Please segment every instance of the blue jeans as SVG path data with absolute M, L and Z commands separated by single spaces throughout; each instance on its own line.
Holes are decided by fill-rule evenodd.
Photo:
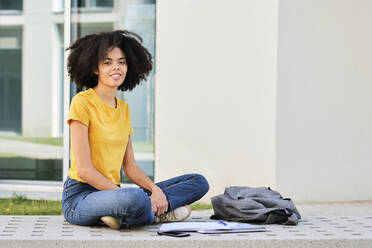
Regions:
M 151 192 L 138 187 L 130 187 L 114 190 L 102 191 L 98 190 L 86 183 L 79 182 L 68 177 L 64 184 L 62 199 L 62 209 L 65 219 L 72 224 L 83 225 L 96 225 L 100 223 L 100 217 L 105 216 L 111 216 L 121 218 L 126 225 L 139 224 L 153 224 L 155 217 L 152 211 L 150 198 Z M 163 191 L 167 198 L 169 205 L 169 212 L 181 206 L 195 202 L 205 195 L 209 188 L 208 182 L 202 175 L 196 174 L 187 174 L 182 176 L 176 177 L 162 182 L 156 183 Z

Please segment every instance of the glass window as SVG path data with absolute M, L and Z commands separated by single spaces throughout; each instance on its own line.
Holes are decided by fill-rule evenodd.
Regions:
M 0 0 L 0 10 L 11 10 L 22 11 L 23 7 L 23 0 Z
M 132 91 L 130 92 L 119 92 L 119 96 L 129 103 L 134 133 L 132 139 L 137 162 L 149 177 L 153 179 L 154 173 L 154 159 L 153 157 L 154 151 L 154 76 L 155 70 L 153 69 L 148 78 L 147 82 L 143 82 Z M 128 1 L 128 3 L 121 6 L 121 11 L 118 12 L 125 17 L 121 23 L 119 23 L 119 27 L 135 32 L 143 38 L 143 43 L 153 56 L 153 68 L 155 68 L 155 12 L 155 1 Z M 124 181 L 128 180 L 125 176 Z
M 107 9 L 111 10 L 114 6 L 114 1 L 112 0 L 71 0 L 71 4 L 72 8 L 78 8 L 81 10 L 103 10 Z M 63 8 L 64 6 L 64 0 L 63 1 Z
M 113 0 L 78 0 L 78 7 L 88 8 L 105 7 L 113 7 Z
M 46 0 L 44 5 L 29 4 L 27 13 L 20 13 L 28 19 L 15 27 L 12 18 L 4 18 L 0 26 L 0 180 L 25 180 L 62 181 L 62 158 L 63 154 L 61 124 L 62 99 L 59 95 L 61 91 L 61 72 L 57 70 L 56 63 L 64 55 L 58 52 L 58 45 L 56 41 L 56 31 L 50 28 L 56 20 L 51 15 L 51 1 Z M 21 9 L 22 1 L 0 1 L 2 9 Z
M 84 21 L 63 24 L 63 14 L 53 12 L 53 4 L 61 3 L 65 1 L 54 2 L 49 0 L 40 0 L 46 3 L 35 5 L 31 4 L 27 5 L 27 13 L 22 12 L 12 14 L 26 16 L 28 21 L 17 25 L 12 24 L 10 19 L 3 19 L 0 25 L 0 180 L 25 180 L 62 181 L 63 135 L 63 102 L 64 96 L 63 92 L 64 36 L 64 25 L 71 25 L 71 33 L 72 41 L 88 34 L 117 29 L 126 29 L 137 32 L 143 37 L 145 45 L 154 56 L 155 49 L 155 1 L 133 0 L 129 1 L 89 0 L 82 1 L 72 0 L 72 5 L 81 8 L 93 8 L 110 9 L 114 7 L 116 11 L 108 10 L 104 17 L 101 13 L 89 12 L 80 13 L 72 10 L 72 15 L 84 15 L 84 18 L 75 18 Z M 148 80 L 130 92 L 118 93 L 118 97 L 124 99 L 130 106 L 133 127 L 135 132 L 132 137 L 136 159 L 140 167 L 152 178 L 154 174 L 153 120 L 154 108 L 153 98 L 154 72 L 152 72 Z M 0 0 L 0 16 L 7 10 L 23 10 L 22 1 Z M 122 182 L 129 182 L 128 178 L 123 175 Z M 70 99 L 77 91 L 73 87 Z
M 0 130 L 9 132 L 20 133 L 22 124 L 21 121 L 22 116 L 21 109 L 22 81 L 22 49 L 21 51 L 22 43 L 22 27 L 9 27 L 7 28 L 0 28 L 0 106 Z
M 143 83 L 131 92 L 124 92 L 126 93 L 119 92 L 119 95 L 128 102 L 131 108 L 131 116 L 135 134 L 132 138 L 136 144 L 138 149 L 153 152 L 153 128 L 154 119 L 153 121 L 154 111 L 154 69 L 149 76 L 147 82 L 141 82 Z M 149 3 L 145 4 L 128 4 L 125 11 L 126 13 L 124 21 L 124 28 L 135 32 L 143 38 L 143 45 L 150 51 L 154 59 L 155 51 L 155 4 Z

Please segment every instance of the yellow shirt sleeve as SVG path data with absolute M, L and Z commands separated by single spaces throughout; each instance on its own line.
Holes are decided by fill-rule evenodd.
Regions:
M 87 99 L 86 99 L 82 96 L 78 94 L 73 97 L 71 104 L 68 118 L 67 123 L 69 125 L 71 124 L 71 120 L 77 120 L 89 127 L 91 119 L 90 120 L 90 115 L 89 110 L 87 104 Z

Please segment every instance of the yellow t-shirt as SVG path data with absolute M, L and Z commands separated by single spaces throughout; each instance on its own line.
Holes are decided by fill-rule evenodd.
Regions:
M 70 125 L 71 120 L 77 120 L 88 126 L 88 132 L 92 164 L 96 169 L 116 185 L 120 185 L 120 171 L 125 153 L 129 135 L 133 134 L 128 104 L 120 99 L 116 98 L 117 104 L 116 108 L 111 107 L 102 100 L 92 88 L 79 93 L 73 97 L 70 108 L 69 116 L 67 122 Z M 78 175 L 72 143 L 71 145 L 71 167 L 68 174 L 70 178 L 84 182 Z

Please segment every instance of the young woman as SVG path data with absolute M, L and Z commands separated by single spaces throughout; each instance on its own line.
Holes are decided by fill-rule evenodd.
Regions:
M 126 91 L 134 89 L 139 83 L 147 77 L 152 68 L 151 54 L 141 45 L 142 39 L 130 31 L 118 31 L 89 35 L 78 40 L 68 48 L 72 51 L 68 58 L 68 71 L 72 80 L 79 89 L 86 89 L 73 97 L 67 122 L 70 126 L 71 134 L 71 166 L 67 179 L 64 184 L 62 200 L 63 213 L 67 221 L 73 224 L 82 225 L 95 225 L 102 222 L 115 229 L 119 229 L 123 222 L 127 225 L 136 224 L 151 224 L 155 222 L 178 221 L 186 219 L 190 214 L 190 209 L 187 205 L 201 198 L 209 189 L 208 183 L 204 177 L 198 174 L 188 174 L 154 184 L 138 166 L 135 162 L 131 140 L 131 136 L 133 132 L 128 104 L 114 96 L 118 90 Z M 122 166 L 129 179 L 140 187 L 120 188 L 120 170 Z

